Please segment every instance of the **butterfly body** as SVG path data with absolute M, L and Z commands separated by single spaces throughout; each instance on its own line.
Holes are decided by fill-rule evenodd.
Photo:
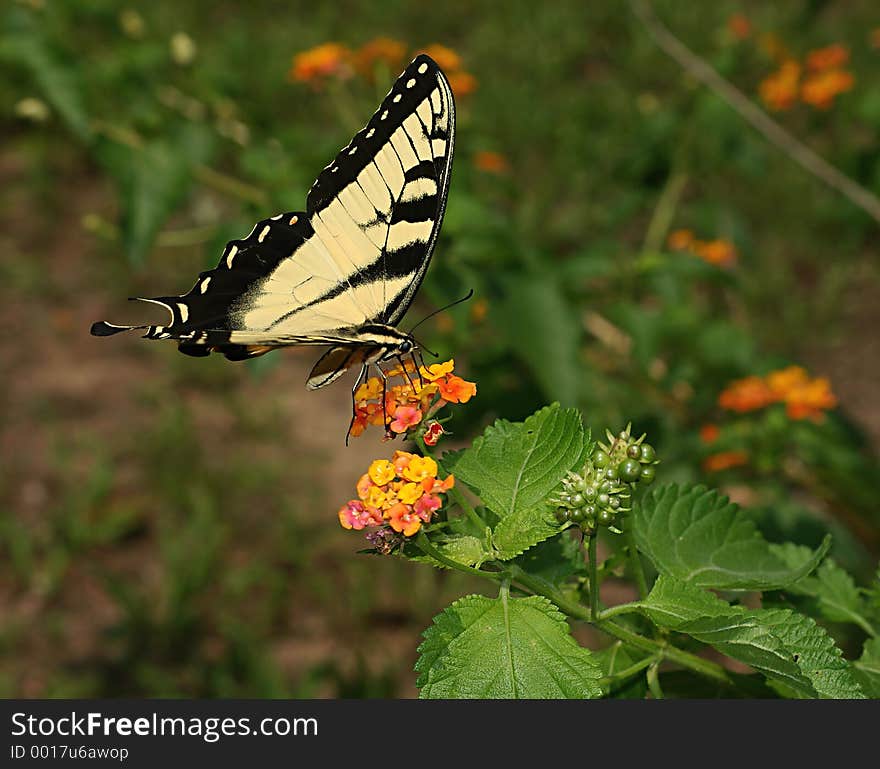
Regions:
M 101 321 L 92 325 L 92 335 L 106 336 L 133 329 L 145 329 L 144 338 L 175 340 L 182 353 L 199 357 L 218 352 L 233 360 L 248 359 L 280 347 L 296 345 L 325 345 L 330 347 L 312 369 L 307 385 L 311 390 L 327 385 L 355 366 L 361 366 L 360 381 L 369 365 L 402 357 L 417 349 L 414 338 L 396 327 L 409 307 L 426 272 L 443 219 L 450 178 L 454 138 L 454 103 L 447 79 L 433 60 L 421 54 L 406 68 L 369 122 L 319 175 L 308 194 L 306 211 L 281 213 L 258 222 L 248 237 L 228 243 L 216 268 L 202 273 L 187 294 L 137 299 L 163 306 L 172 316 L 166 325 L 122 326 Z

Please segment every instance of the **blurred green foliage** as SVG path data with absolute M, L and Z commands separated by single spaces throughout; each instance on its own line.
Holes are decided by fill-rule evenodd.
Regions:
M 868 348 L 850 304 L 877 302 L 876 222 L 791 161 L 658 50 L 624 2 L 422 3 L 247 3 L 54 3 L 19 0 L 0 11 L 4 158 L 24 158 L 24 171 L 2 197 L 10 237 L 0 269 L 4 305 L 34 307 L 46 317 L 72 307 L 85 334 L 79 306 L 102 307 L 147 285 L 149 293 L 187 289 L 198 270 L 215 264 L 224 241 L 245 234 L 259 217 L 302 207 L 313 178 L 372 112 L 394 73 L 312 87 L 287 81 L 292 55 L 330 39 L 356 48 L 377 35 L 400 39 L 412 50 L 438 42 L 457 50 L 479 89 L 458 99 L 458 140 L 448 212 L 434 261 L 412 319 L 473 289 L 477 298 L 424 326 L 427 346 L 455 357 L 480 392 L 453 427 L 462 439 L 496 416 L 518 420 L 551 399 L 582 408 L 590 423 L 633 424 L 663 449 L 665 479 L 698 480 L 707 449 L 698 432 L 706 422 L 723 422 L 723 450 L 749 449 L 750 463 L 710 475 L 738 492 L 765 531 L 815 548 L 829 530 L 835 534 L 834 558 L 867 579 L 880 549 L 877 456 L 846 401 L 820 423 L 787 420 L 779 409 L 732 420 L 716 403 L 730 380 L 808 360 L 813 373 L 839 378 L 861 370 L 876 389 L 879 369 L 845 364 Z M 333 509 L 348 495 L 328 499 L 310 482 L 321 462 L 274 431 L 279 406 L 265 412 L 235 393 L 243 377 L 223 361 L 183 361 L 140 348 L 126 355 L 138 378 L 135 400 L 150 420 L 130 432 L 26 392 L 15 411 L 41 435 L 45 485 L 30 512 L 12 438 L 0 472 L 3 601 L 17 607 L 0 622 L 0 693 L 30 696 L 389 696 L 410 691 L 417 630 L 459 585 L 428 570 L 416 578 L 381 559 L 336 558 L 332 511 L 312 524 L 309 508 Z M 801 105 L 774 117 L 852 178 L 880 194 L 880 54 L 869 35 L 877 10 L 869 0 L 684 4 L 663 0 L 654 7 L 680 38 L 750 96 L 776 65 L 768 41 L 776 41 L 797 57 L 836 41 L 848 46 L 856 87 L 823 112 Z M 35 257 L 71 200 L 91 188 L 100 202 L 83 220 L 90 258 L 70 285 L 63 257 Z M 725 269 L 665 246 L 675 227 L 734 243 L 738 261 Z M 187 395 L 203 391 L 230 416 L 222 453 L 206 449 Z M 398 664 L 386 661 L 357 639 L 383 622 L 407 628 Z M 290 641 L 308 621 L 319 624 L 317 652 Z M 508 169 L 491 174 L 473 163 L 484 150 L 502 154 Z M 277 353 L 255 362 L 249 374 L 260 382 L 281 361 Z M 34 316 L 27 346 L 51 336 L 51 321 Z M 738 40 L 727 25 L 732 13 L 745 14 L 752 32 Z M 69 655 L 56 647 L 81 639 Z

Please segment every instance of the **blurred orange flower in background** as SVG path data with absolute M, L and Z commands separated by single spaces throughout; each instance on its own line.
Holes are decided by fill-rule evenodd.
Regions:
M 501 174 L 506 173 L 509 169 L 509 164 L 506 158 L 499 153 L 491 151 L 478 151 L 473 158 L 473 166 L 479 170 L 490 173 Z
M 353 73 L 353 52 L 348 48 L 338 43 L 328 42 L 294 55 L 291 67 L 288 73 L 288 79 L 295 82 L 302 82 L 318 85 L 332 77 L 344 79 L 351 77 Z
M 735 263 L 737 258 L 737 252 L 735 247 L 730 241 L 723 239 L 716 239 L 705 241 L 697 239 L 691 230 L 685 229 L 677 229 L 670 233 L 667 239 L 667 244 L 672 250 L 689 252 L 699 257 L 708 263 L 721 267 L 728 267 Z
M 718 438 L 720 434 L 720 429 L 716 424 L 708 423 L 701 426 L 699 433 L 701 441 L 708 444 L 715 442 Z
M 804 368 L 797 366 L 790 366 L 770 373 L 765 377 L 752 376 L 732 382 L 719 396 L 718 403 L 723 408 L 742 413 L 761 409 L 774 403 L 784 403 L 786 407 L 786 414 L 792 419 L 798 420 L 802 419 L 821 420 L 825 411 L 836 407 L 838 402 L 831 390 L 829 380 L 823 377 L 811 378 Z
M 810 51 L 806 58 L 806 65 L 809 70 L 816 71 L 821 71 L 840 67 L 848 62 L 850 54 L 849 50 L 844 46 L 838 43 L 835 43 L 826 47 Z
M 876 49 L 880 49 L 880 27 L 872 29 L 869 35 L 869 42 L 871 46 Z
M 727 451 L 714 454 L 704 459 L 702 465 L 705 470 L 711 472 L 717 472 L 747 464 L 748 460 L 748 454 L 743 451 Z
M 766 105 L 774 110 L 785 110 L 791 108 L 798 100 L 815 108 L 824 110 L 830 108 L 837 96 L 852 89 L 855 82 L 854 75 L 843 67 L 848 63 L 850 55 L 849 49 L 838 43 L 810 51 L 805 58 L 803 66 L 793 58 L 787 58 L 780 65 L 778 70 L 764 78 L 759 85 L 759 95 Z M 806 74 L 801 78 L 805 66 Z
M 791 108 L 797 100 L 799 92 L 799 82 L 801 71 L 801 67 L 799 63 L 791 58 L 782 62 L 778 70 L 764 78 L 759 85 L 759 93 L 762 100 L 773 110 L 785 110 Z
M 416 53 L 425 53 L 437 63 L 439 67 L 448 73 L 456 71 L 460 69 L 462 63 L 460 55 L 451 49 L 440 44 L 431 44 Z
M 460 97 L 468 96 L 477 90 L 478 83 L 475 77 L 471 74 L 465 71 L 459 71 L 457 72 L 447 73 L 450 86 L 455 96 Z
M 750 21 L 745 15 L 737 13 L 729 17 L 727 24 L 728 29 L 735 39 L 740 40 L 744 40 L 751 36 L 752 29 L 752 25 Z
M 383 63 L 390 71 L 395 72 L 402 67 L 407 47 L 403 42 L 386 37 L 378 37 L 366 43 L 356 52 L 355 57 L 358 70 L 363 75 L 369 78 L 373 77 L 375 69 L 377 63 Z

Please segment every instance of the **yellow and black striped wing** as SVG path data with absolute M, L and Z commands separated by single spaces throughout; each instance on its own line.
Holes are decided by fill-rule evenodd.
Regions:
M 147 338 L 177 340 L 183 353 L 206 356 L 214 349 L 234 359 L 249 357 L 275 347 L 296 344 L 358 344 L 357 327 L 372 323 L 396 325 L 408 308 L 426 272 L 444 214 L 450 178 L 455 127 L 453 98 L 447 79 L 433 60 L 421 54 L 406 68 L 369 122 L 319 175 L 308 194 L 306 212 L 287 212 L 259 222 L 248 237 L 228 243 L 216 268 L 202 273 L 188 294 L 145 299 L 165 306 L 172 318 L 165 326 L 118 326 L 104 322 L 93 324 L 92 334 L 107 335 L 132 328 L 146 328 Z

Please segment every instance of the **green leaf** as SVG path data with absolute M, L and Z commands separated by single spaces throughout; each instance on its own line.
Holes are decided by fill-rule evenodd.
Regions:
M 499 324 L 504 328 L 508 339 L 515 340 L 514 352 L 521 357 L 548 400 L 557 400 L 567 405 L 577 404 L 581 379 L 580 346 L 580 314 L 569 302 L 562 290 L 558 279 L 550 270 L 537 274 L 511 275 L 504 282 L 504 300 L 496 309 Z
M 635 508 L 634 531 L 638 547 L 653 563 L 660 573 L 704 587 L 744 590 L 765 590 L 784 587 L 804 577 L 816 568 L 831 546 L 828 537 L 818 549 L 795 566 L 790 566 L 761 535 L 752 520 L 727 498 L 703 486 L 681 486 L 672 484 L 655 489 Z
M 474 594 L 458 600 L 434 618 L 434 624 L 425 631 L 415 669 L 420 674 L 417 682 L 423 698 L 570 698 L 590 699 L 602 696 L 598 681 L 602 673 L 589 650 L 578 646 L 570 634 L 566 619 L 551 602 L 541 596 L 513 599 L 504 594 L 496 600 Z
M 457 562 L 468 566 L 477 567 L 490 557 L 484 546 L 484 542 L 477 537 L 471 535 L 457 534 L 448 534 L 431 538 L 432 543 L 443 555 Z M 410 559 L 415 561 L 429 563 L 434 566 L 448 569 L 446 565 L 428 555 L 421 554 L 415 555 L 409 555 L 409 548 L 406 553 Z
M 213 142 L 211 134 L 201 125 L 184 125 L 171 139 L 164 138 L 155 140 L 138 149 L 134 149 L 104 146 L 102 156 L 109 170 L 118 180 L 122 201 L 121 226 L 123 241 L 129 260 L 134 264 L 142 264 L 151 248 L 158 232 L 175 209 L 187 196 L 192 185 L 194 167 L 208 158 Z
M 17 62 L 29 70 L 41 94 L 55 110 L 70 130 L 81 140 L 90 140 L 92 133 L 83 98 L 83 89 L 72 62 L 62 60 L 46 41 L 39 25 L 31 15 L 18 9 L 5 18 L 9 25 L 8 33 L 0 43 L 0 59 Z
M 846 622 L 855 624 L 870 635 L 876 634 L 869 618 L 870 611 L 865 599 L 851 576 L 831 559 L 826 559 L 816 571 L 814 575 L 805 577 L 786 587 L 786 591 L 792 594 L 807 596 L 815 599 L 819 611 L 824 618 L 833 622 Z M 781 545 L 771 545 L 771 549 L 791 566 L 796 567 L 810 559 L 811 553 L 809 548 L 791 543 L 786 543 Z
M 589 436 L 585 433 L 578 411 L 574 409 L 563 409 L 556 403 L 540 410 L 520 424 L 498 419 L 469 449 L 443 457 L 443 466 L 478 494 L 485 505 L 500 518 L 493 535 L 498 558 L 509 559 L 559 531 L 559 526 L 553 519 L 546 501 L 568 471 L 582 463 L 589 449 Z
M 708 592 L 693 585 L 661 575 L 643 605 L 648 616 L 659 626 L 686 634 L 761 672 L 786 695 L 807 698 L 815 697 L 857 699 L 863 696 L 849 666 L 828 634 L 810 618 L 786 609 L 750 610 L 730 605 Z
M 614 678 L 621 673 L 634 666 L 648 655 L 643 651 L 624 646 L 622 642 L 618 641 L 598 651 L 593 652 L 593 658 L 603 672 L 603 691 L 605 696 L 618 699 L 643 699 L 647 691 L 646 672 L 644 668 L 624 677 Z
M 853 663 L 854 673 L 866 695 L 873 699 L 880 699 L 880 638 L 871 638 L 865 641 L 862 656 Z

